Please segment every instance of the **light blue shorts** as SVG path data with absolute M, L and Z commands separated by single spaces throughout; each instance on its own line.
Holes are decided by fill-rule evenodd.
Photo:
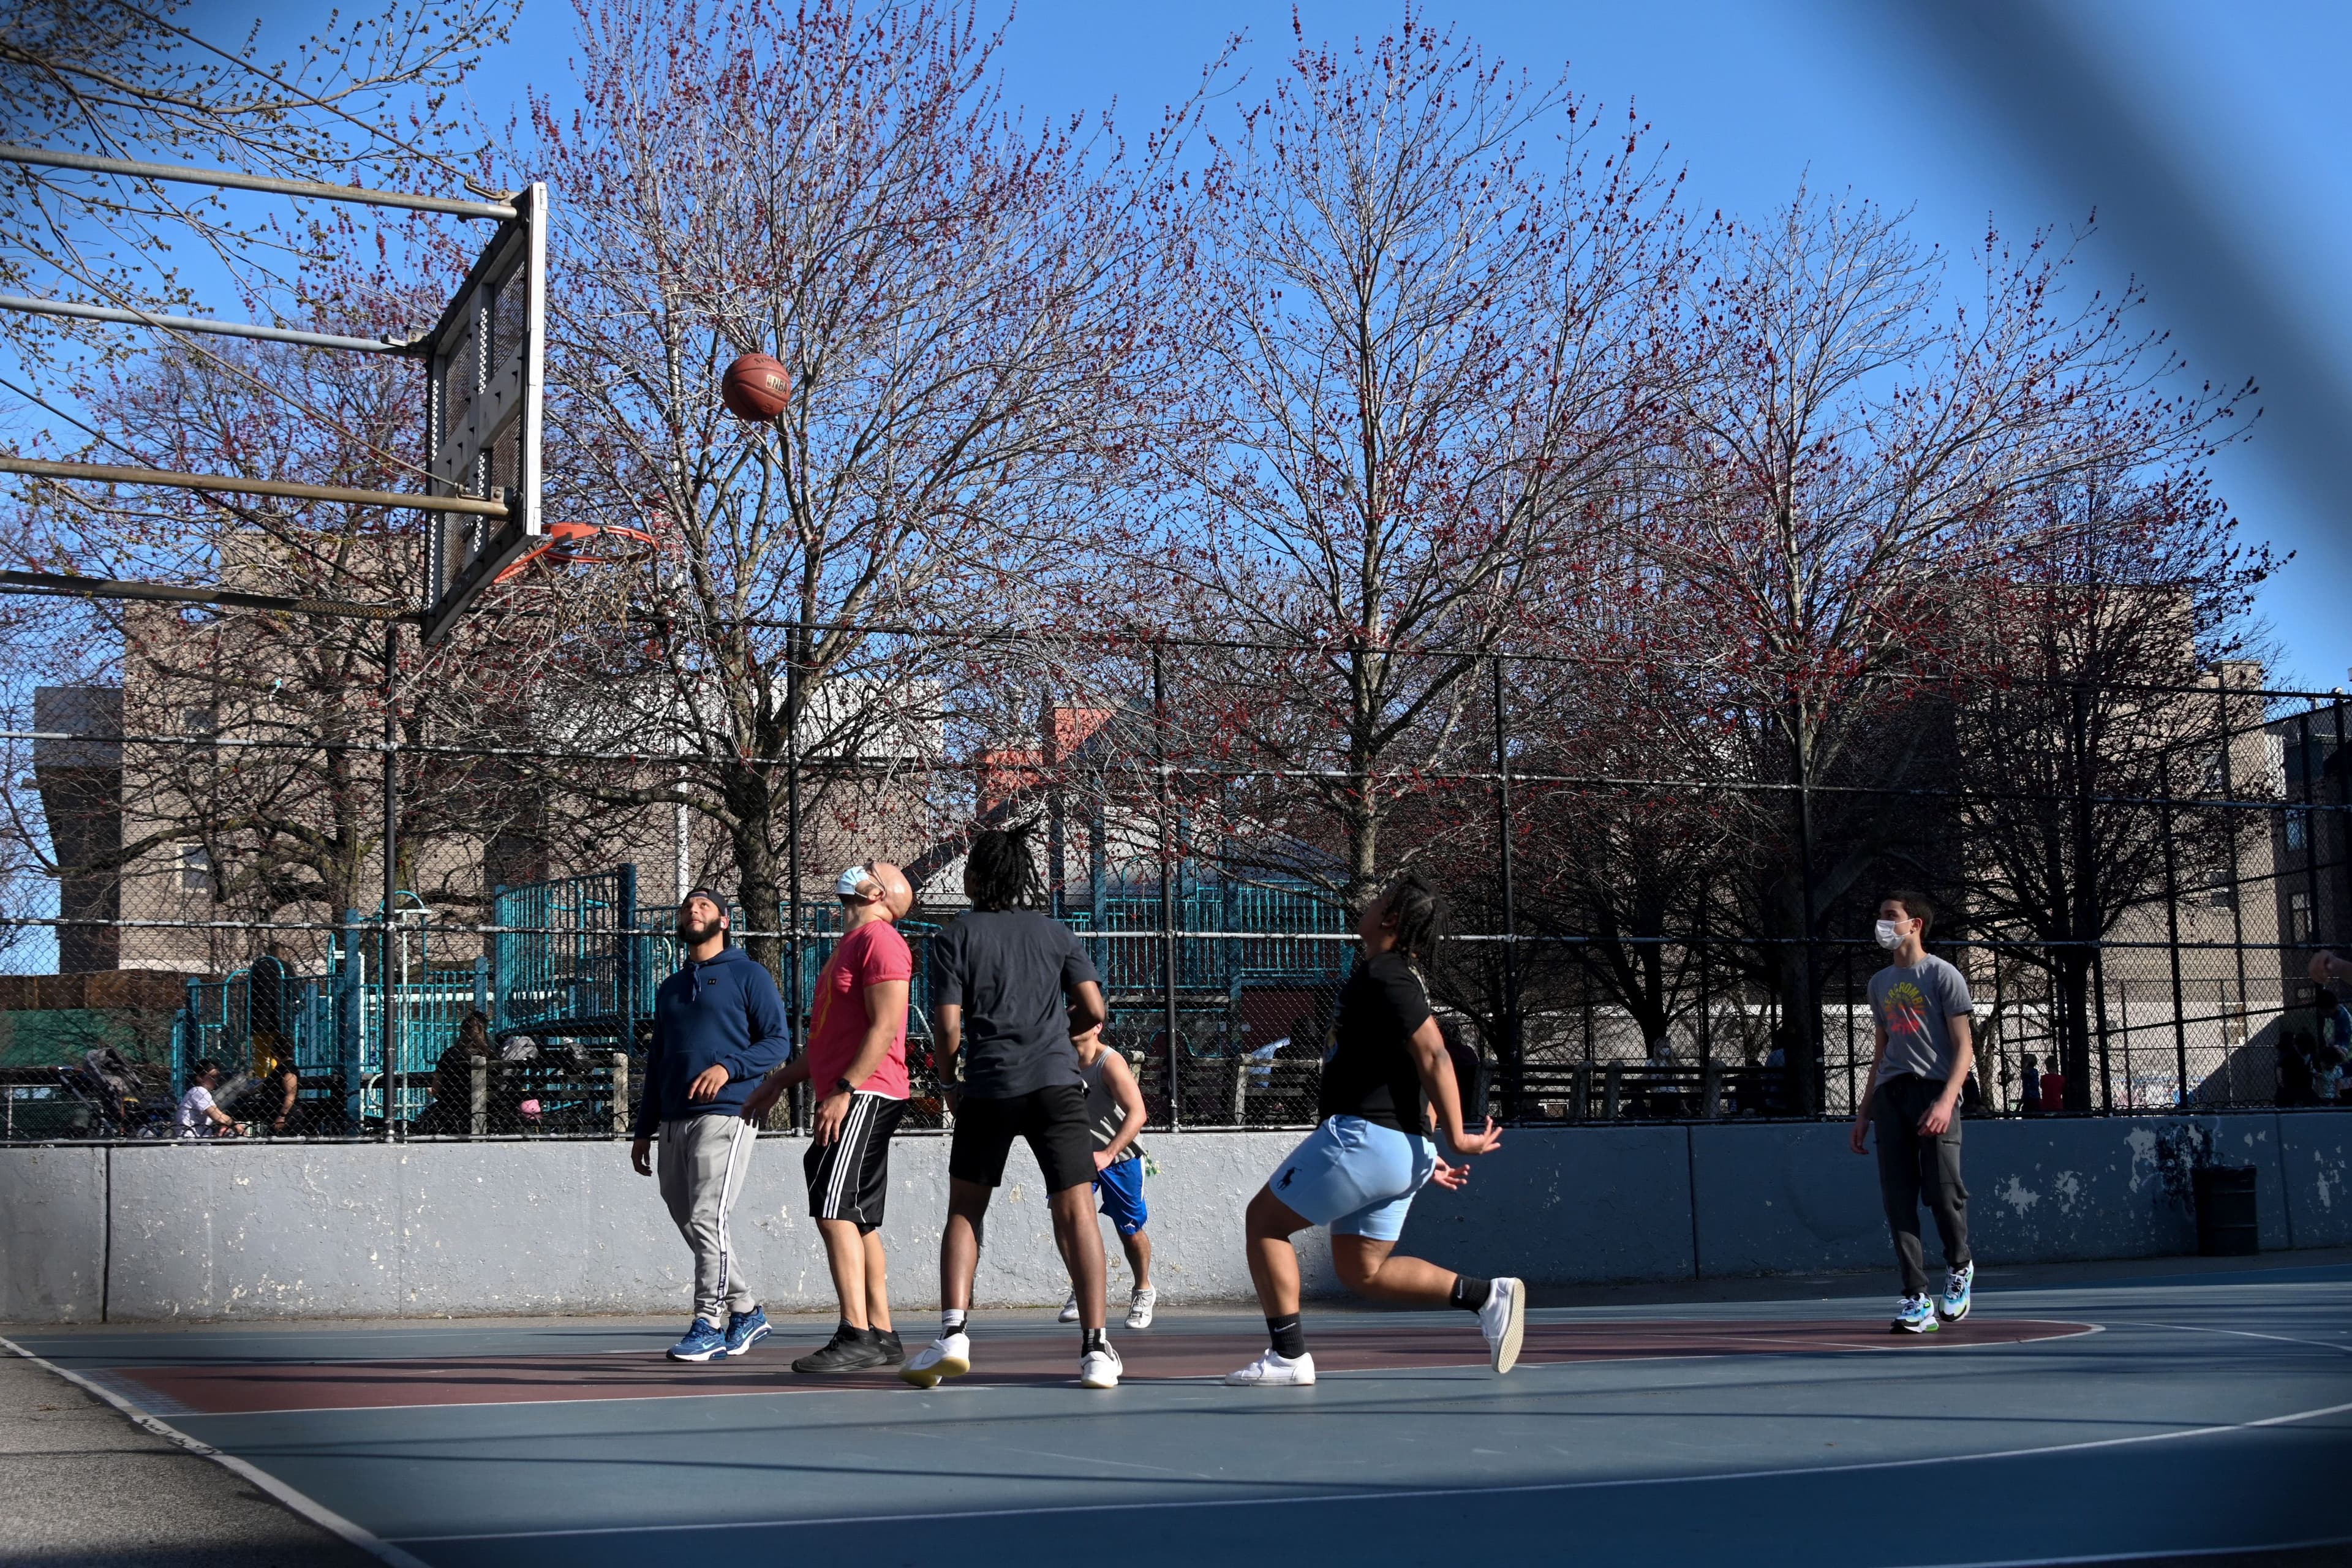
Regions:
M 1312 1224 L 1328 1226 L 1331 1233 L 1391 1242 L 1400 1237 L 1412 1198 L 1433 1173 L 1437 1155 L 1430 1139 L 1409 1135 L 1351 1114 L 1329 1117 L 1289 1154 L 1266 1184 L 1274 1197 Z

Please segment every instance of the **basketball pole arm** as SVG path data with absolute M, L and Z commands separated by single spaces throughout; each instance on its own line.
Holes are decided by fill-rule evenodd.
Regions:
M 506 502 L 474 497 L 436 497 L 229 476 L 201 475 L 126 467 L 0 457 L 0 472 L 55 479 L 87 479 L 111 483 L 147 485 L 236 494 L 253 494 L 406 510 L 459 513 L 501 519 L 509 515 Z
M 415 355 L 424 353 L 423 342 L 396 339 L 367 339 L 224 321 L 156 314 L 66 301 L 57 301 L 11 295 L 0 295 L 0 310 L 175 331 L 215 334 L 353 352 Z
M 197 166 L 152 163 L 0 143 L 0 162 L 124 175 L 147 180 L 201 184 L 453 215 L 465 217 L 502 220 L 517 216 L 516 208 L 509 204 L 476 202 L 247 174 Z

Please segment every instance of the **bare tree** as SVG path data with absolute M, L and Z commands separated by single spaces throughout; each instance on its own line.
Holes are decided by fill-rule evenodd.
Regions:
M 1675 590 L 1673 611 L 1710 629 L 1720 706 L 1741 715 L 1736 749 L 1709 731 L 1691 763 L 1748 778 L 1757 854 L 1747 886 L 1764 980 L 1780 994 L 1789 1063 L 1803 1105 L 1817 1105 L 1820 1082 L 1819 940 L 1826 918 L 1915 822 L 1887 804 L 1922 768 L 1933 731 L 1906 717 L 1918 693 L 1912 678 L 1964 662 L 1941 584 L 1954 574 L 1995 570 L 2065 524 L 2027 504 L 2049 487 L 2094 473 L 2143 472 L 2209 447 L 2232 417 L 2229 400 L 2206 388 L 2166 395 L 2174 363 L 2128 320 L 2136 297 L 2068 303 L 2060 292 L 2067 258 L 2036 244 L 2016 257 L 1988 237 L 1979 300 L 1948 302 L 1939 258 L 1916 248 L 1895 216 L 1804 193 L 1773 223 L 1726 230 L 1692 343 L 1698 373 L 1681 408 L 1665 500 L 1650 512 L 1643 544 Z M 1853 809 L 1833 822 L 1820 815 L 1839 801 Z
M 184 0 L 24 0 L 0 17 L 0 141 L 142 162 L 182 162 L 305 181 L 459 185 L 467 173 L 448 148 L 461 119 L 453 94 L 489 47 L 506 38 L 517 0 L 394 0 L 379 12 L 341 15 L 277 60 L 266 54 L 259 20 L 240 38 L 207 35 Z M 269 222 L 223 193 L 166 182 L 8 163 L 0 171 L 0 289 L 144 310 L 187 306 L 194 299 L 174 258 L 192 244 L 256 300 L 289 287 L 318 251 L 299 226 Z M 54 321 L 0 314 L 0 330 L 23 359 L 45 362 L 68 328 Z M 111 347 L 120 338 L 80 331 L 84 346 Z
M 1177 704 L 1194 758 L 1262 781 L 1233 800 L 1200 801 L 1204 818 L 1235 816 L 1242 869 L 1303 877 L 1353 908 L 1434 841 L 1383 834 L 1402 806 L 1487 749 L 1474 676 L 1591 539 L 1592 510 L 1655 407 L 1657 306 L 1672 293 L 1677 267 L 1669 183 L 1638 152 L 1639 126 L 1603 132 L 1561 83 L 1534 88 L 1408 13 L 1398 34 L 1346 50 L 1303 38 L 1268 99 L 1244 110 L 1233 139 L 1215 144 L 1197 280 L 1196 423 L 1164 448 L 1189 504 L 1138 551 L 1147 615 L 1259 647 L 1185 652 Z
M 890 626 L 1044 625 L 1057 614 L 1087 531 L 1101 524 L 1136 447 L 1166 359 L 1166 132 L 1131 154 L 1107 126 L 1026 127 L 1005 108 L 991 71 L 998 41 L 966 4 L 865 7 L 827 0 L 786 14 L 758 0 L 733 0 L 679 27 L 674 16 L 619 4 L 587 4 L 581 16 L 582 112 L 538 111 L 535 157 L 568 195 L 551 362 L 566 505 L 582 517 L 647 526 L 666 542 L 665 560 L 617 583 L 635 633 L 579 665 L 570 725 L 583 734 L 623 725 L 676 764 L 593 780 L 585 794 L 617 810 L 680 802 L 723 834 L 749 923 L 776 931 L 792 828 L 870 773 L 849 765 L 814 772 L 795 819 L 793 751 L 845 760 L 893 728 L 944 721 L 944 695 L 977 662 L 971 649 L 888 635 Z M 743 426 L 721 413 L 717 383 L 730 359 L 752 350 L 777 354 L 793 380 L 790 405 L 771 423 Z M 763 935 L 752 950 L 772 963 L 778 943 Z

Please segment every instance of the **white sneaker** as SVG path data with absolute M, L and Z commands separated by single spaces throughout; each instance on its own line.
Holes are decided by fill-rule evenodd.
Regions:
M 1057 1320 L 1060 1323 L 1067 1324 L 1078 1321 L 1080 1317 L 1080 1310 L 1074 1292 L 1066 1302 L 1060 1310 Z
M 1087 1352 L 1081 1359 L 1080 1380 L 1082 1386 L 1091 1389 L 1112 1389 L 1118 1386 L 1124 1365 L 1116 1351 L 1106 1344 L 1102 1350 Z
M 1129 1311 L 1126 1320 L 1126 1326 L 1131 1330 L 1142 1330 L 1150 1327 L 1153 1321 L 1156 1300 L 1156 1289 L 1150 1287 L 1138 1288 L 1132 1292 Z
M 1270 1348 L 1256 1361 L 1227 1375 L 1223 1382 L 1229 1385 L 1312 1385 L 1318 1381 L 1311 1352 L 1295 1359 L 1286 1358 Z
M 967 1333 L 960 1331 L 937 1339 L 907 1361 L 899 1370 L 902 1380 L 917 1387 L 931 1388 L 947 1377 L 962 1375 L 971 1370 L 971 1344 Z
M 1493 1369 L 1499 1376 L 1511 1371 L 1519 1357 L 1524 1335 L 1526 1314 L 1526 1289 L 1522 1280 L 1515 1278 L 1497 1278 L 1492 1280 L 1489 1300 L 1478 1312 L 1479 1326 L 1491 1350 Z

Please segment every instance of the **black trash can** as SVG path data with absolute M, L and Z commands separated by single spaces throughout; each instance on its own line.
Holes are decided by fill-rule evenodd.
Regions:
M 2207 1166 L 2192 1173 L 2199 1252 L 2204 1256 L 2251 1256 L 2259 1253 L 2257 1170 L 2252 1167 Z

